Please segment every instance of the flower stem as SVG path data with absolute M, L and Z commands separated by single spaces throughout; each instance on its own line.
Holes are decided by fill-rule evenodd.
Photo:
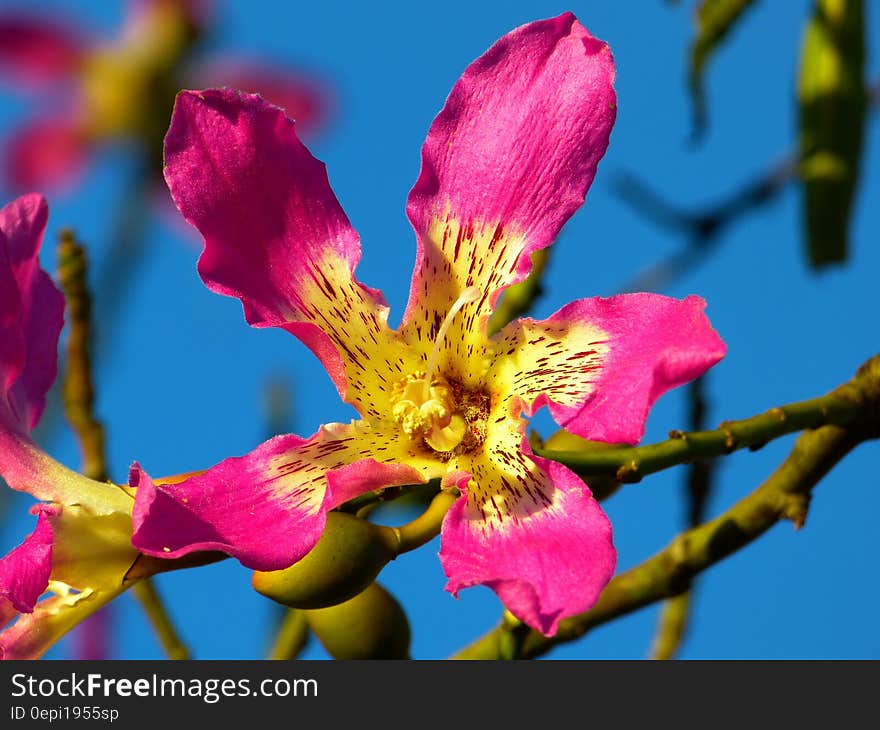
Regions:
M 309 629 L 304 612 L 297 609 L 290 609 L 286 611 L 277 633 L 273 646 L 269 654 L 268 658 L 272 660 L 288 660 L 295 659 L 306 645 L 309 637 Z
M 788 518 L 798 527 L 804 525 L 811 491 L 826 474 L 857 445 L 867 440 L 880 438 L 880 356 L 875 356 L 861 367 L 854 378 L 835 392 L 843 391 L 860 405 L 859 414 L 851 419 L 849 425 L 830 424 L 801 434 L 788 457 L 765 482 L 718 517 L 678 536 L 663 550 L 639 565 L 615 577 L 606 587 L 596 605 L 590 610 L 562 621 L 555 636 L 549 638 L 531 630 L 523 643 L 522 655 L 526 658 L 542 655 L 559 644 L 577 639 L 595 627 L 662 599 L 679 595 L 686 591 L 694 576 L 753 541 L 778 522 Z M 501 625 L 455 655 L 461 659 L 495 659 L 501 656 L 501 641 L 505 627 Z
M 189 650 L 179 635 L 152 580 L 147 578 L 137 582 L 132 586 L 132 590 L 145 612 L 153 628 L 156 635 L 168 658 L 174 660 L 185 660 L 190 658 Z
M 398 554 L 408 552 L 422 546 L 438 535 L 441 529 L 443 520 L 447 512 L 458 497 L 458 493 L 442 490 L 434 497 L 426 510 L 414 520 L 397 528 L 393 528 L 397 533 L 399 540 Z

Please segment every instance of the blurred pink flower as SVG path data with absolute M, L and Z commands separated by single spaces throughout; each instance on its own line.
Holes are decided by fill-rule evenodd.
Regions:
M 88 33 L 32 13 L 6 11 L 0 15 L 0 73 L 23 91 L 39 90 L 42 98 L 49 96 L 52 104 L 7 137 L 4 159 L 5 177 L 17 190 L 44 189 L 72 182 L 98 146 L 111 142 L 133 143 L 156 160 L 155 171 L 159 171 L 162 137 L 170 116 L 174 95 L 180 89 L 197 85 L 228 86 L 262 94 L 283 108 L 306 129 L 316 130 L 325 122 L 329 104 L 327 85 L 307 75 L 250 59 L 236 61 L 196 60 L 197 42 L 208 29 L 209 14 L 206 3 L 192 0 L 135 0 L 129 4 L 129 15 L 119 38 L 107 43 L 90 38 Z

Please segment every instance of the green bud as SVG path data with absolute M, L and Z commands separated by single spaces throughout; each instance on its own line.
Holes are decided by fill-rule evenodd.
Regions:
M 330 655 L 337 659 L 409 659 L 410 627 L 405 613 L 395 598 L 377 583 L 372 583 L 366 590 L 341 604 L 327 608 L 305 611 L 306 619 L 312 631 Z
M 619 448 L 621 444 L 615 444 L 588 440 L 561 429 L 548 438 L 542 447 L 549 451 L 593 451 Z M 589 474 L 579 473 L 591 489 L 596 500 L 601 501 L 609 497 L 620 488 L 621 484 L 614 477 L 609 475 Z
M 256 591 L 278 602 L 294 608 L 313 609 L 336 605 L 355 596 L 371 584 L 384 566 L 397 555 L 398 539 L 393 529 L 374 524 L 342 512 L 329 512 L 324 532 L 314 548 L 298 562 L 286 569 L 268 572 L 255 572 L 251 581 Z

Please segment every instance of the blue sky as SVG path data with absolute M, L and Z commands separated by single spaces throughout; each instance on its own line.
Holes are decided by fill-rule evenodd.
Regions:
M 405 9 L 366 3 L 291 3 L 277 2 L 220 3 L 215 49 L 231 49 L 319 73 L 335 86 L 336 110 L 332 123 L 309 147 L 327 164 L 333 188 L 363 241 L 359 279 L 385 291 L 396 324 L 406 300 L 416 245 L 403 206 L 418 172 L 420 146 L 429 125 L 461 71 L 498 37 L 524 22 L 572 10 L 593 34 L 610 43 L 617 65 L 618 120 L 588 201 L 566 226 L 555 248 L 536 316 L 546 316 L 576 297 L 614 294 L 644 268 L 678 249 L 684 241 L 634 214 L 613 192 L 615 175 L 631 171 L 673 201 L 694 206 L 712 203 L 789 151 L 797 133 L 794 97 L 796 62 L 808 1 L 757 4 L 709 66 L 707 84 L 711 125 L 702 145 L 688 143 L 690 111 L 683 78 L 692 3 L 537 2 L 412 4 Z M 353 418 L 308 350 L 283 332 L 247 328 L 238 302 L 208 293 L 196 275 L 197 242 L 172 215 L 159 215 L 149 227 L 146 257 L 120 302 L 112 341 L 98 362 L 99 414 L 107 423 L 112 474 L 121 480 L 134 458 L 155 475 L 199 469 L 254 448 L 266 435 L 261 393 L 272 377 L 289 380 L 295 407 L 290 429 L 307 436 L 321 423 Z M 790 187 L 771 205 L 741 220 L 723 237 L 713 255 L 663 291 L 674 296 L 698 293 L 708 301 L 708 315 L 728 345 L 728 357 L 710 373 L 711 422 L 752 415 L 775 405 L 820 395 L 849 378 L 859 364 L 880 349 L 879 208 L 870 204 L 880 185 L 877 116 L 866 127 L 861 191 L 854 214 L 849 263 L 816 275 L 803 262 L 799 191 Z M 862 445 L 817 488 L 807 524 L 799 533 L 785 523 L 699 578 L 693 623 L 681 656 L 691 658 L 877 658 L 880 653 L 877 627 L 880 488 L 876 467 L 880 444 Z M 263 655 L 275 606 L 249 589 L 250 573 L 232 560 L 207 568 L 158 577 L 182 633 L 198 658 L 243 658 Z M 436 542 L 389 565 L 380 578 L 410 613 L 415 658 L 445 657 L 497 623 L 501 606 L 490 590 L 469 589 L 457 601 L 444 592 Z M 680 470 L 671 470 L 624 488 L 605 504 L 615 528 L 620 570 L 636 564 L 668 543 L 684 522 Z M 61 226 L 73 226 L 100 263 L 124 186 L 125 163 L 108 153 L 76 188 L 61 195 L 50 192 L 50 240 Z M 641 658 L 648 652 L 658 611 L 652 606 L 551 653 L 556 658 Z M 789 436 L 756 453 L 739 453 L 722 461 L 709 509 L 714 515 L 756 487 L 784 457 L 793 442 Z M 114 646 L 122 659 L 162 656 L 134 599 L 125 595 L 114 603 Z M 59 17 L 63 12 L 111 34 L 121 16 L 121 4 L 50 1 L 29 3 Z M 673 392 L 659 402 L 648 421 L 647 442 L 687 423 L 683 392 Z M 17 494 L 0 530 L 0 547 L 12 547 L 29 528 L 28 498 Z M 25 117 L 32 106 L 4 89 L 0 102 L 0 131 Z M 61 430 L 45 447 L 63 462 L 77 465 L 75 443 Z M 880 26 L 869 17 L 870 44 L 880 43 Z M 878 77 L 877 59 L 868 57 L 868 78 Z M 64 641 L 50 656 L 68 656 L 70 646 Z M 52 246 L 46 246 L 45 266 L 54 269 Z M 324 656 L 314 641 L 304 656 Z

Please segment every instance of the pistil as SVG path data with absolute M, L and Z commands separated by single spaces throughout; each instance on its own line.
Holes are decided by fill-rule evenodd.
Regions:
M 476 301 L 481 296 L 481 292 L 477 287 L 471 286 L 463 290 L 456 301 L 451 306 L 438 332 L 428 360 L 424 382 L 424 398 L 428 397 L 441 346 L 454 318 L 465 304 Z
M 449 452 L 460 444 L 467 431 L 467 422 L 461 414 L 457 412 L 451 387 L 444 378 L 436 374 L 437 365 L 442 344 L 454 318 L 465 304 L 475 301 L 482 295 L 477 287 L 467 287 L 450 308 L 438 331 L 432 350 L 428 358 L 425 372 L 409 375 L 397 385 L 397 399 L 393 409 L 393 416 L 400 424 L 405 433 L 412 437 L 422 437 L 428 446 L 438 452 Z

